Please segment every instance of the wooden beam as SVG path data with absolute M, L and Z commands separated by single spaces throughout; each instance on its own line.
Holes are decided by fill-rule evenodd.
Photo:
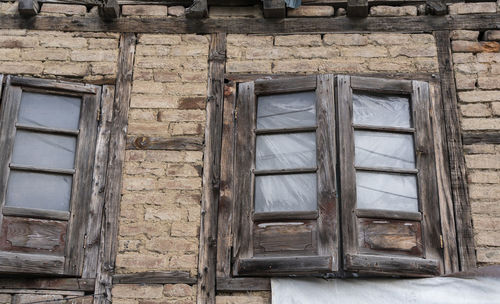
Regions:
M 115 89 L 116 94 L 113 107 L 113 124 L 111 125 L 109 149 L 108 166 L 106 178 L 105 197 L 105 209 L 101 229 L 99 258 L 95 288 L 95 293 L 102 295 L 94 298 L 94 304 L 104 304 L 111 301 L 112 276 L 115 266 L 115 259 L 117 251 L 117 241 L 120 207 L 122 183 L 122 169 L 125 156 L 126 138 L 129 106 L 131 97 L 133 65 L 134 65 L 136 37 L 134 34 L 127 33 L 120 36 L 120 53 L 118 61 L 118 71 Z
M 463 134 L 462 136 L 464 145 L 479 144 L 500 144 L 500 131 L 492 131 L 488 132 L 468 132 Z
M 368 15 L 368 0 L 348 0 L 347 3 L 347 16 L 352 17 L 367 17 Z
M 263 0 L 263 13 L 265 18 L 285 18 L 286 16 L 286 9 L 284 0 Z
M 18 7 L 19 14 L 23 16 L 34 16 L 38 14 L 40 9 L 40 5 L 37 0 L 19 0 Z
M 447 14 L 447 6 L 443 1 L 435 0 L 427 0 L 426 5 L 426 11 L 428 14 L 441 16 Z
M 120 15 L 120 7 L 117 0 L 104 0 L 104 3 L 99 8 L 99 15 L 106 21 L 112 20 L 118 18 Z
M 55 290 L 78 291 L 85 291 L 89 292 L 94 290 L 95 279 L 60 278 L 14 278 L 10 277 L 8 278 L 0 278 L 0 289 L 34 289 Z
M 217 221 L 220 186 L 220 170 L 223 116 L 223 105 L 224 73 L 226 49 L 226 34 L 212 34 L 209 55 L 208 94 L 206 110 L 207 114 L 205 133 L 205 145 L 203 169 L 203 183 L 201 213 L 199 254 L 199 261 L 198 265 L 199 273 L 197 300 L 198 304 L 215 304 L 216 287 L 216 264 L 217 250 L 216 246 L 217 240 Z
M 148 272 L 128 274 L 117 274 L 113 275 L 113 284 L 180 284 L 180 283 L 192 285 L 196 283 L 198 279 L 191 277 L 189 272 L 179 271 L 173 271 L 171 272 Z
M 270 278 L 217 278 L 217 291 L 270 291 L 271 287 Z
M 130 18 L 120 18 L 107 22 L 98 17 L 77 17 L 39 16 L 27 19 L 17 16 L 5 15 L 0 18 L 0 29 L 58 30 L 84 32 L 113 32 L 177 34 L 186 33 L 213 33 L 222 32 L 231 34 L 235 33 L 242 34 L 276 34 L 299 33 L 350 33 L 383 32 L 428 33 L 439 30 L 484 30 L 500 28 L 500 14 L 478 14 L 476 15 L 429 16 L 381 17 L 370 17 L 359 19 L 345 17 L 325 18 L 288 18 L 280 20 L 272 19 L 254 19 L 248 18 L 218 19 L 208 18 L 195 21 L 183 18 L 156 18 L 152 19 Z
M 449 166 L 451 179 L 451 188 L 453 197 L 457 235 L 459 260 L 461 266 L 460 270 L 465 271 L 476 267 L 476 259 L 471 214 L 470 204 L 468 196 L 465 161 L 463 151 L 457 96 L 455 82 L 451 49 L 450 35 L 449 31 L 438 31 L 434 33 L 438 54 L 439 71 L 441 80 L 444 120 L 448 153 Z
M 207 17 L 208 15 L 208 9 L 207 0 L 194 0 L 192 5 L 188 8 L 186 10 L 186 18 L 194 19 L 198 19 Z
M 127 138 L 127 145 L 126 149 L 131 150 L 168 150 L 183 151 L 187 150 L 192 151 L 202 151 L 204 146 L 203 143 L 203 139 L 196 137 L 182 137 L 166 138 L 158 136 L 142 136 L 128 135 Z

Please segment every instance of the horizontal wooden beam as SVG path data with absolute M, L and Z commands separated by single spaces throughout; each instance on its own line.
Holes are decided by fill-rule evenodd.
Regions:
M 263 14 L 265 18 L 285 18 L 286 16 L 286 12 L 285 1 L 283 0 L 263 0 Z
M 362 19 L 351 19 L 346 17 L 324 18 L 309 18 L 263 19 L 236 18 L 232 19 L 208 19 L 192 20 L 181 18 L 154 18 L 150 19 L 132 18 L 120 18 L 106 23 L 102 18 L 45 16 L 38 16 L 27 19 L 17 16 L 1 16 L 0 21 L 0 29 L 20 29 L 96 32 L 162 33 L 196 33 L 200 34 L 221 32 L 230 33 L 254 34 L 319 33 L 341 32 L 346 33 L 381 32 L 398 32 L 413 33 L 430 32 L 440 30 L 483 30 L 500 28 L 500 14 L 478 14 L 476 15 L 429 16 L 385 17 L 369 17 Z
M 203 139 L 198 137 L 183 137 L 169 138 L 150 136 L 138 136 L 128 135 L 127 138 L 127 144 L 126 149 L 131 150 L 180 150 L 199 151 L 203 150 Z
M 197 282 L 197 278 L 191 277 L 189 272 L 177 271 L 173 271 L 171 272 L 147 272 L 127 274 L 117 274 L 113 275 L 113 284 L 175 284 L 179 283 L 190 284 L 194 284 Z
M 368 4 L 368 0 L 348 0 L 347 3 L 347 16 L 352 17 L 364 17 L 368 16 L 368 10 L 369 12 Z
M 270 291 L 271 287 L 270 278 L 217 278 L 217 291 Z
M 33 289 L 54 290 L 77 291 L 94 291 L 94 279 L 61 278 L 13 278 L 11 276 L 7 278 L 0 278 L 0 289 Z
M 464 145 L 479 144 L 500 144 L 500 131 L 493 131 L 491 132 L 472 132 L 464 133 L 462 134 L 463 142 Z

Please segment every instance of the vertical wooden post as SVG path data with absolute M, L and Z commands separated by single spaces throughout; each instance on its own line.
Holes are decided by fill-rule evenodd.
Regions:
M 347 3 L 347 16 L 352 17 L 364 17 L 368 16 L 368 0 L 348 0 Z
M 132 81 L 136 39 L 135 34 L 131 33 L 126 33 L 121 35 L 120 40 L 120 52 L 118 64 L 118 71 L 115 92 L 115 99 L 113 107 L 113 122 L 110 132 L 109 154 L 108 163 L 105 192 L 105 207 L 101 230 L 101 237 L 98 266 L 95 289 L 96 296 L 94 300 L 94 304 L 111 302 L 112 275 L 114 271 L 117 248 L 118 223 L 119 219 L 121 195 L 122 183 L 122 169 L 125 153 L 129 106 L 131 97 Z
M 264 0 L 263 3 L 263 13 L 265 18 L 285 18 L 286 16 L 286 12 L 285 1 L 283 0 Z
M 194 0 L 193 4 L 186 10 L 186 17 L 189 18 L 195 19 L 204 18 L 208 16 L 208 7 L 207 0 Z
M 37 0 L 19 0 L 18 7 L 18 11 L 20 15 L 25 16 L 34 16 L 38 14 L 40 9 L 40 5 Z
M 117 0 L 104 0 L 104 3 L 99 8 L 99 14 L 104 20 L 108 21 L 119 17 L 120 13 L 120 8 Z
M 226 49 L 226 35 L 223 33 L 218 33 L 211 36 L 209 55 L 208 96 L 206 110 L 205 146 L 204 155 L 202 203 L 201 208 L 200 238 L 198 271 L 199 273 L 197 299 L 197 304 L 215 303 L 216 284 L 217 230 L 217 223 L 218 207 L 220 188 L 220 170 L 222 135 L 223 113 L 224 72 Z
M 465 162 L 463 151 L 461 132 L 461 127 L 459 119 L 457 96 L 454 77 L 450 38 L 450 31 L 436 31 L 434 34 L 436 41 L 438 56 L 439 69 L 441 81 L 442 102 L 444 115 L 444 121 L 449 160 L 449 166 L 451 178 L 451 189 L 453 197 L 458 246 L 458 252 L 462 271 L 476 267 L 476 259 L 472 226 L 471 211 L 468 196 Z

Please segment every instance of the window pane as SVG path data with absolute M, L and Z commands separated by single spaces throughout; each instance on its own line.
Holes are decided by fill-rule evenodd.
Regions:
M 51 174 L 24 172 L 12 170 L 9 176 L 6 198 L 6 205 L 9 206 L 31 208 L 64 211 L 69 211 L 69 204 L 71 195 L 72 177 L 68 176 Z
M 23 131 L 20 130 L 16 132 L 12 158 L 12 163 L 22 165 L 33 166 L 47 168 L 57 168 L 70 169 L 74 168 L 74 163 L 76 144 L 76 137 L 40 133 Z
M 381 126 L 404 127 L 411 127 L 410 110 L 410 105 L 408 97 L 387 95 L 380 95 L 360 93 L 353 93 L 353 120 L 354 124 Z
M 313 211 L 317 209 L 317 187 L 316 174 L 292 174 L 288 175 L 255 176 L 255 212 L 267 212 L 290 211 Z
M 408 134 L 401 134 L 381 132 L 359 131 L 355 131 L 355 166 L 376 167 L 414 168 L 415 168 L 414 147 L 413 136 Z
M 299 168 L 311 168 L 316 167 L 316 144 L 315 133 L 311 132 L 312 133 L 301 133 L 257 136 L 256 147 L 256 169 L 259 170 L 284 169 Z
M 380 173 L 361 172 L 357 171 L 356 175 L 357 209 L 379 209 L 401 211 L 418 211 L 417 186 L 416 177 L 413 175 L 403 175 Z
M 18 123 L 35 126 L 69 129 L 75 130 L 79 129 L 79 123 L 81 100 L 80 98 L 66 96 L 41 94 L 39 93 L 23 92 L 22 95 L 18 119 Z
M 315 92 L 302 92 L 300 93 L 284 94 L 265 96 L 258 97 L 257 116 L 257 129 L 273 129 L 312 126 L 316 125 L 316 111 L 315 107 L 316 101 Z

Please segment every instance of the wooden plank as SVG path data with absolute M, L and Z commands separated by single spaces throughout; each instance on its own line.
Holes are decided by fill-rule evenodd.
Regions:
M 269 223 L 254 224 L 253 233 L 254 236 L 253 249 L 254 256 L 299 255 L 315 255 L 318 249 L 317 230 L 317 226 L 316 219 L 312 221 L 275 222 Z
M 2 226 L 0 237 L 0 250 L 4 251 L 54 255 L 61 256 L 63 255 L 66 242 L 66 236 L 67 222 L 16 217 L 4 216 Z
M 253 213 L 253 221 L 269 221 L 292 220 L 297 220 L 314 219 L 318 219 L 318 211 L 314 210 L 315 211 L 302 211 L 280 212 L 275 212 Z
M 147 272 L 128 274 L 117 274 L 113 275 L 113 284 L 187 284 L 191 285 L 196 284 L 198 278 L 191 277 L 189 272 L 181 271 L 172 271 L 170 272 Z
M 221 292 L 248 291 L 271 291 L 271 283 L 269 278 L 229 278 L 223 277 L 221 278 L 217 278 L 217 291 Z
M 233 228 L 231 224 L 232 222 L 234 205 L 233 181 L 235 149 L 234 144 L 235 132 L 234 123 L 234 114 L 236 99 L 236 82 L 231 82 L 224 85 L 224 93 L 223 126 L 222 133 L 221 156 L 220 196 L 218 210 L 218 220 L 217 257 L 217 269 L 216 273 L 217 277 L 230 277 L 231 271 L 231 248 Z
M 217 220 L 220 189 L 220 170 L 222 137 L 224 100 L 224 73 L 225 61 L 220 59 L 224 59 L 226 54 L 226 34 L 213 34 L 211 40 L 209 54 L 208 101 L 206 110 L 207 114 L 205 138 L 205 145 L 203 169 L 203 180 L 202 201 L 201 206 L 202 212 L 200 226 L 199 264 L 198 263 L 199 274 L 197 300 L 197 303 L 215 303 L 216 289 L 217 227 Z
M 347 0 L 347 16 L 352 17 L 364 17 L 368 16 L 368 0 Z
M 394 173 L 405 174 L 414 174 L 418 173 L 418 169 L 405 169 L 386 167 L 367 167 L 355 166 L 355 169 L 359 171 L 376 172 Z
M 273 175 L 294 174 L 315 173 L 316 173 L 317 169 L 318 168 L 299 168 L 295 169 L 285 169 L 265 170 L 255 170 L 254 173 L 255 176 L 269 175 Z
M 38 79 L 25 77 L 13 76 L 11 79 L 13 85 L 17 85 L 31 87 L 56 90 L 59 91 L 64 91 L 81 93 L 96 94 L 101 90 L 98 86 L 86 84 L 82 84 L 58 80 L 54 80 Z
M 496 131 L 492 131 L 490 132 L 467 132 L 462 134 L 463 143 L 464 145 L 481 144 L 500 144 L 500 132 Z
M 84 291 L 88 292 L 94 290 L 94 279 L 61 278 L 15 278 L 11 277 L 9 278 L 0 278 L 0 289 L 27 289 L 50 290 L 78 291 Z
M 299 273 L 304 275 L 309 274 L 318 274 L 331 272 L 332 266 L 332 256 L 293 256 L 291 257 L 257 257 L 246 259 L 239 259 L 235 262 L 238 269 L 238 274 L 243 276 L 247 275 L 254 276 L 270 276 L 293 274 Z
M 283 0 L 263 0 L 263 14 L 265 18 L 285 18 L 286 16 L 286 12 L 285 1 Z
M 255 94 L 260 95 L 277 94 L 299 92 L 308 91 L 312 91 L 316 89 L 316 76 L 299 76 L 299 77 L 275 79 L 270 80 L 266 79 L 259 79 L 255 81 Z
M 449 166 L 451 181 L 451 189 L 453 196 L 454 208 L 460 264 L 460 270 L 465 271 L 476 267 L 476 259 L 470 205 L 468 197 L 468 193 L 465 162 L 463 152 L 457 96 L 454 78 L 453 64 L 451 50 L 450 33 L 447 31 L 439 31 L 434 33 L 437 47 L 439 68 L 441 83 L 442 102 L 444 117 L 443 123 L 445 127 Z
M 161 33 L 170 34 L 193 33 L 215 33 L 219 32 L 245 34 L 317 33 L 334 32 L 341 33 L 392 32 L 419 33 L 440 30 L 481 30 L 495 29 L 500 26 L 500 16 L 496 14 L 479 14 L 475 15 L 431 16 L 379 17 L 369 17 L 362 19 L 344 17 L 326 18 L 296 18 L 274 19 L 257 19 L 245 18 L 223 19 L 210 18 L 194 21 L 183 18 L 156 18 L 152 20 L 140 18 L 118 18 L 106 23 L 98 17 L 37 16 L 29 19 L 25 19 L 18 16 L 4 15 L 0 20 L 0 29 L 57 30 L 84 32 Z
M 439 261 L 426 259 L 407 257 L 399 257 L 391 256 L 389 257 L 383 256 L 356 254 L 347 254 L 345 260 L 347 267 L 355 271 L 365 272 L 375 274 L 395 274 L 407 276 L 415 276 L 419 277 L 434 276 L 439 274 Z
M 404 93 L 409 94 L 412 92 L 412 82 L 409 80 L 402 80 L 386 79 L 355 76 L 351 76 L 351 88 L 355 90 L 362 90 L 370 92 L 370 93 L 377 92 L 404 94 Z
M 29 131 L 45 133 L 49 133 L 65 135 L 77 135 L 80 133 L 79 130 L 64 129 L 58 128 L 50 128 L 37 126 L 33 126 L 16 123 L 16 129 Z
M 431 108 L 433 127 L 433 134 L 436 163 L 436 170 L 438 187 L 439 205 L 441 225 L 441 230 L 443 237 L 443 250 L 444 272 L 445 274 L 458 272 L 460 264 L 459 262 L 456 233 L 456 225 L 454 215 L 454 209 L 451 188 L 450 176 L 448 163 L 448 155 L 445 128 L 442 123 L 444 121 L 442 101 L 441 97 L 440 82 L 431 84 Z
M 5 206 L 2 211 L 3 214 L 6 215 L 22 217 L 27 217 L 43 219 L 65 220 L 69 220 L 71 214 L 67 211 L 61 211 L 41 209 L 36 209 L 19 207 Z
M 65 273 L 64 264 L 65 258 L 62 256 L 56 256 L 41 254 L 15 253 L 6 252 L 0 252 L 0 271 L 3 272 L 18 273 L 41 274 L 61 275 Z
M 53 291 L 57 290 L 66 291 L 93 291 L 94 285 L 94 279 L 64 278 L 17 278 L 11 277 L 9 278 L 0 278 L 0 290 L 15 289 L 19 290 L 22 289 L 43 290 L 46 293 L 50 293 L 46 291 Z
M 4 85 L 3 81 L 4 79 L 4 75 L 2 74 L 0 74 L 0 111 L 1 109 L 2 93 L 3 87 Z
M 25 16 L 34 16 L 38 14 L 40 10 L 40 5 L 37 0 L 19 0 L 18 7 L 18 11 L 20 15 Z
M 115 93 L 114 86 L 103 86 L 102 93 L 100 99 L 100 109 L 101 113 L 97 133 L 96 150 L 94 160 L 94 165 L 92 185 L 92 192 L 90 200 L 86 232 L 84 264 L 82 274 L 83 278 L 96 278 L 102 219 L 103 218 L 106 180 L 106 174 L 108 162 L 110 137 L 113 114 L 113 106 Z
M 65 254 L 66 258 L 65 263 L 65 269 L 68 274 L 80 276 L 83 270 L 84 251 L 84 242 L 87 225 L 87 217 L 89 210 L 89 203 L 91 199 L 93 169 L 96 145 L 97 127 L 97 112 L 99 111 L 100 97 L 100 87 L 97 94 L 85 94 L 82 98 L 82 107 L 79 128 L 80 132 L 78 136 L 77 149 L 75 157 L 75 168 L 76 172 L 73 176 L 72 191 L 70 205 L 70 217 L 67 236 L 68 238 Z
M 103 4 L 99 6 L 99 11 L 98 9 L 99 14 L 103 20 L 107 21 L 115 19 L 119 17 L 120 15 L 120 8 L 119 4 L 117 0 L 103 0 Z
M 317 126 L 313 126 L 309 127 L 293 127 L 287 128 L 267 129 L 258 129 L 254 132 L 258 135 L 272 134 L 276 134 L 287 133 L 287 134 L 292 133 L 311 132 L 315 132 L 317 128 Z
M 168 138 L 157 136 L 143 136 L 127 135 L 127 143 L 126 150 L 156 150 L 193 151 L 202 151 L 204 146 L 203 140 L 198 137 L 180 137 Z
M 362 218 L 375 218 L 390 219 L 411 220 L 418 221 L 422 220 L 422 214 L 418 212 L 414 212 L 396 211 L 388 210 L 366 209 L 356 209 L 356 213 L 357 217 Z
M 46 168 L 31 166 L 27 166 L 15 164 L 11 163 L 9 167 L 12 170 L 22 171 L 31 172 L 53 173 L 57 174 L 72 175 L 76 172 L 74 169 L 58 169 Z
M 339 267 L 339 241 L 340 237 L 339 216 L 339 210 L 337 198 L 336 169 L 336 120 L 334 82 L 334 76 L 330 74 L 317 76 L 316 84 L 317 84 L 316 92 L 317 112 L 316 118 L 318 126 L 316 133 L 317 148 L 316 152 L 318 168 L 317 172 L 318 190 L 318 209 L 319 215 L 317 220 L 318 230 L 318 249 L 317 254 L 332 257 L 332 267 L 331 271 L 337 271 Z
M 134 34 L 123 34 L 120 38 L 120 53 L 118 63 L 118 71 L 115 89 L 116 94 L 113 106 L 113 124 L 111 124 L 108 163 L 106 175 L 105 198 L 105 209 L 102 221 L 100 240 L 99 259 L 95 287 L 95 293 L 104 295 L 93 299 L 95 304 L 104 304 L 111 301 L 112 275 L 115 263 L 115 258 L 117 251 L 117 239 L 122 183 L 122 169 L 125 156 L 126 138 L 129 106 L 131 97 L 132 77 L 135 54 L 135 50 L 136 38 Z
M 413 133 L 415 132 L 415 128 L 395 127 L 381 126 L 363 125 L 357 124 L 353 124 L 353 127 L 358 130 L 375 131 L 380 132 L 401 133 Z
M 437 0 L 427 0 L 426 3 L 426 12 L 432 15 L 442 16 L 447 14 L 447 5 L 443 1 Z
M 82 291 L 72 291 L 50 290 L 44 290 L 22 289 L 0 289 L 0 294 L 31 294 L 46 295 L 48 294 L 53 295 L 74 296 L 80 297 L 86 294 Z
M 207 0 L 194 0 L 192 5 L 188 8 L 186 10 L 186 18 L 191 19 L 197 19 L 204 18 L 208 16 L 208 7 Z

